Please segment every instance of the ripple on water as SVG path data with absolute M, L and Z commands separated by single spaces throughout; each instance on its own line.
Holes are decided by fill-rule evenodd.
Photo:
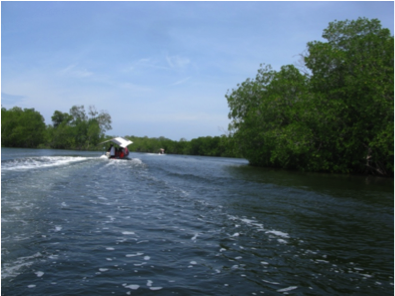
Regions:
M 107 161 L 87 158 L 65 164 L 28 168 L 19 163 L 20 169 L 7 169 L 5 173 L 12 173 L 18 181 L 11 178 L 2 180 L 2 217 L 4 224 L 2 231 L 2 287 L 5 292 L 22 293 L 27 286 L 30 295 L 49 295 L 48 285 L 71 294 L 82 292 L 87 295 L 133 294 L 138 289 L 140 293 L 163 290 L 162 293 L 185 295 L 191 294 L 210 295 L 214 286 L 216 295 L 249 295 L 286 293 L 326 295 L 357 293 L 364 290 L 368 294 L 379 293 L 383 295 L 393 290 L 392 270 L 388 267 L 389 258 L 378 257 L 377 253 L 389 249 L 384 245 L 378 245 L 375 233 L 367 234 L 352 231 L 361 216 L 352 210 L 352 218 L 339 221 L 330 217 L 336 213 L 321 215 L 314 205 L 314 197 L 333 212 L 346 201 L 337 197 L 316 195 L 304 189 L 290 189 L 258 181 L 256 175 L 248 178 L 235 168 L 230 169 L 225 165 L 205 158 L 157 157 L 140 155 L 133 161 Z M 364 211 L 362 215 L 372 218 L 379 232 L 386 229 L 380 215 L 369 216 L 369 211 Z M 352 250 L 355 239 L 359 239 L 360 248 Z M 349 233 L 353 237 L 346 242 L 341 238 Z M 353 207 L 364 208 L 363 204 L 353 201 Z M 38 180 L 48 180 L 41 188 Z M 24 174 L 29 168 L 35 174 Z

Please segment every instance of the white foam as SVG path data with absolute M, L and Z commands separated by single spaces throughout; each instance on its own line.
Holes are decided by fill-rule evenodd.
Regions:
M 139 252 L 135 254 L 127 254 L 126 257 L 131 257 L 140 256 L 144 254 L 145 253 L 141 253 Z
M 299 288 L 296 286 L 291 286 L 289 287 L 277 290 L 277 292 L 286 292 Z
M 140 264 L 134 264 L 134 266 L 142 266 L 148 263 L 144 262 Z
M 286 233 L 279 231 L 275 230 L 271 230 L 269 231 L 264 232 L 266 233 L 273 234 L 277 236 L 279 236 L 285 238 L 289 238 L 289 234 L 287 233 Z
M 68 165 L 72 163 L 84 161 L 90 158 L 85 157 L 81 157 L 61 156 L 43 156 L 41 157 L 31 157 L 2 165 L 2 170 L 26 170 L 51 167 Z
M 122 234 L 127 235 L 134 235 L 135 233 L 136 232 L 128 231 L 123 231 Z
M 51 259 L 55 260 L 59 258 L 57 257 L 60 255 L 49 255 L 48 258 Z
M 137 242 L 137 244 L 149 242 L 149 240 L 145 240 Z
M 257 221 L 249 219 L 243 218 L 245 219 L 240 219 L 241 221 L 247 224 L 251 224 Z
M 134 284 L 130 285 L 126 285 L 123 287 L 128 288 L 134 290 L 136 290 L 141 286 L 137 285 L 132 285 Z
M 150 287 L 150 290 L 154 291 L 159 290 L 163 289 L 161 288 L 163 287 Z
M 261 281 L 271 284 L 277 285 L 280 283 L 276 282 L 275 282 L 264 280 Z
M 150 260 L 150 256 L 146 256 L 145 255 L 144 260 Z
M 324 263 L 328 263 L 330 262 L 325 260 L 319 259 L 314 260 L 317 262 Z
M 99 268 L 99 271 L 104 272 L 109 270 L 106 268 Z
M 372 275 L 364 274 L 360 274 L 360 275 L 368 278 L 372 277 Z
M 142 164 L 143 163 L 140 159 L 136 158 L 133 158 L 132 161 L 133 163 L 138 164 Z
M 42 277 L 44 274 L 44 272 L 38 271 L 34 273 L 38 276 L 36 277 Z
M 42 256 L 43 255 L 39 252 L 31 256 L 22 257 L 18 258 L 15 262 L 11 263 L 5 263 L 2 267 L 1 274 L 1 278 L 3 279 L 9 277 L 14 277 L 20 274 L 19 270 L 25 267 L 31 266 L 34 262 L 33 261 L 34 259 Z

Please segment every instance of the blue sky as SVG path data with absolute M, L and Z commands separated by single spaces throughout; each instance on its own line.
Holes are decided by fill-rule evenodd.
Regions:
M 384 27 L 390 29 L 393 35 L 394 21 L 394 2 L 219 2 L 7 2 L 1 1 L 1 104 L 8 109 L 17 106 L 24 108 L 34 108 L 42 114 L 49 125 L 55 109 L 67 113 L 73 105 L 95 106 L 97 110 L 104 110 L 111 115 L 113 129 L 107 134 L 123 136 L 128 135 L 155 137 L 163 136 L 175 140 L 184 138 L 188 140 L 202 136 L 217 136 L 227 132 L 229 110 L 225 96 L 227 92 L 248 78 L 254 78 L 261 63 L 269 64 L 276 70 L 287 64 L 298 64 L 300 54 L 305 51 L 307 42 L 321 39 L 322 31 L 334 20 L 353 20 L 359 17 L 378 18 Z

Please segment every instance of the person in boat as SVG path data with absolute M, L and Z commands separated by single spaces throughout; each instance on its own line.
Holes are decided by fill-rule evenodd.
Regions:
M 125 149 L 121 148 L 119 150 L 119 158 L 124 158 L 125 155 L 124 150 Z
M 110 146 L 109 152 L 110 150 L 110 158 L 114 158 L 115 156 L 115 148 L 112 143 Z

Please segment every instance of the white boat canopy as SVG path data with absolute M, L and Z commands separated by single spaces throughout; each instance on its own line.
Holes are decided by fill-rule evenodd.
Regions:
M 123 148 L 125 148 L 129 145 L 133 143 L 132 141 L 124 139 L 125 138 L 120 137 L 116 137 L 111 139 L 100 143 L 101 144 L 108 142 L 112 142 L 118 145 Z

